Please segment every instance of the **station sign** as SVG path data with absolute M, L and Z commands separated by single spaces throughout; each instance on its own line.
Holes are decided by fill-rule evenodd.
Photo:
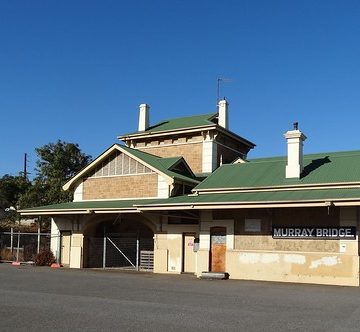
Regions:
M 352 240 L 356 239 L 356 227 L 352 226 L 328 227 L 280 227 L 272 226 L 272 237 L 275 239 L 324 239 L 343 240 L 345 239 Z

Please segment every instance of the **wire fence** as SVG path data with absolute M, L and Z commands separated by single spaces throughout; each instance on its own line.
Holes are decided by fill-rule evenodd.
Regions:
M 25 262 L 34 261 L 36 256 L 40 251 L 45 250 L 50 250 L 50 245 L 51 237 L 50 233 L 41 233 L 39 229 L 38 232 L 31 233 L 17 232 L 12 231 L 10 232 L 0 232 L 0 260 L 4 261 L 8 261 Z

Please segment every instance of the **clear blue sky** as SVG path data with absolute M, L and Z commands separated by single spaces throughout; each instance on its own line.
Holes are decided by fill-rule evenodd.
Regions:
M 23 154 L 28 152 L 30 169 L 35 166 L 36 156 L 34 149 L 59 139 L 79 144 L 82 151 L 95 157 L 117 141 L 117 135 L 138 129 L 138 104 L 147 103 L 151 105 L 150 123 L 154 123 L 165 118 L 205 113 L 216 111 L 216 81 L 219 76 L 233 79 L 221 86 L 221 96 L 226 96 L 230 104 L 230 129 L 258 145 L 248 157 L 282 156 L 287 152 L 283 133 L 291 128 L 294 121 L 298 121 L 300 129 L 308 136 L 304 153 L 360 149 L 360 1 L 303 0 L 299 1 L 256 0 L 212 1 L 155 1 L 105 1 L 1 0 L 0 5 L 0 107 L 1 117 L 0 146 L 0 175 L 9 174 L 15 175 L 23 169 Z

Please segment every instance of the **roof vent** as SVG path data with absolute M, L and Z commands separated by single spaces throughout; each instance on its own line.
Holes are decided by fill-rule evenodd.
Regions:
M 286 174 L 286 178 L 300 178 L 303 170 L 303 143 L 307 138 L 298 128 L 298 122 L 293 123 L 293 130 L 287 131 L 284 136 L 287 140 L 287 157 Z

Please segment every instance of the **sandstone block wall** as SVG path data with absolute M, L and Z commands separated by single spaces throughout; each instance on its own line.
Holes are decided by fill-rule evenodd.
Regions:
M 158 197 L 158 175 L 154 173 L 155 174 L 110 177 L 92 178 L 87 178 L 83 184 L 83 200 L 104 199 L 138 198 L 154 197 Z
M 147 147 L 146 148 L 142 147 L 137 147 L 137 149 L 160 157 L 173 157 L 182 156 L 188 164 L 194 173 L 202 173 L 202 143 L 201 142 L 197 143 L 174 145 L 162 146 L 162 145 Z

